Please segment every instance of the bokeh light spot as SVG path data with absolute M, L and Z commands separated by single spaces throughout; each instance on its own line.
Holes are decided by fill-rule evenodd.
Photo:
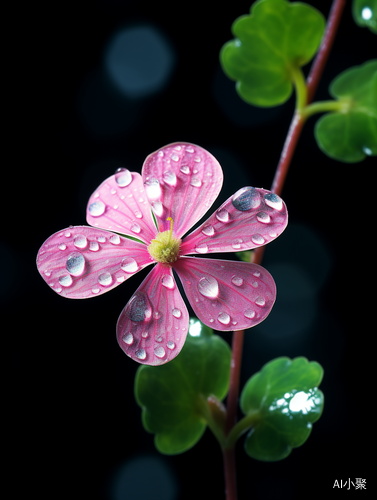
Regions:
M 114 35 L 108 46 L 105 58 L 105 64 L 110 78 L 120 91 L 130 98 L 136 98 L 145 97 L 162 89 L 167 82 L 171 74 L 175 59 L 172 46 L 157 29 L 151 26 L 142 25 L 125 28 Z

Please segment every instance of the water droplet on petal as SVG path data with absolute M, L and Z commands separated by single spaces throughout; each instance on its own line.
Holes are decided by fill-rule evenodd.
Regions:
M 170 186 L 175 187 L 177 183 L 177 179 L 175 173 L 169 170 L 163 173 L 163 178 L 164 182 Z
M 153 202 L 152 205 L 153 212 L 154 212 L 156 216 L 161 217 L 162 217 L 163 213 L 163 206 L 161 201 L 155 201 L 157 202 Z
M 167 348 L 169 348 L 171 350 L 175 348 L 175 343 L 171 341 L 168 341 L 167 344 Z
M 62 286 L 66 287 L 70 286 L 73 282 L 72 277 L 70 275 L 67 275 L 59 277 L 59 282 Z
M 241 244 L 243 243 L 243 240 L 239 238 L 236 239 L 232 241 L 232 245 L 233 249 L 237 249 L 236 250 L 241 248 Z
M 106 241 L 106 238 L 104 236 L 100 236 L 96 239 L 98 239 L 98 242 L 103 243 L 107 242 Z
M 134 223 L 131 227 L 131 231 L 137 234 L 141 232 L 141 228 L 139 224 L 138 223 Z
M 250 319 L 254 318 L 256 313 L 254 313 L 256 312 L 250 309 L 248 309 L 244 311 L 244 316 L 249 319 Z
M 171 156 L 172 161 L 178 162 L 179 160 L 179 156 L 177 154 L 173 153 Z
M 119 235 L 115 234 L 113 235 L 109 238 L 110 243 L 114 244 L 115 245 L 119 245 L 120 243 L 120 239 Z
M 209 236 L 213 236 L 215 232 L 215 231 L 212 225 L 208 224 L 207 225 L 203 227 L 202 232 L 204 235 Z
M 264 244 L 265 241 L 263 237 L 259 234 L 255 234 L 253 235 L 252 235 L 251 239 L 254 244 L 260 245 Z
M 235 208 L 240 211 L 246 211 L 257 208 L 261 202 L 260 194 L 255 188 L 251 187 L 244 187 L 235 193 L 232 199 L 232 203 Z
M 265 299 L 263 297 L 259 297 L 255 300 L 255 304 L 257 304 L 259 306 L 263 307 L 265 304 Z
M 152 315 L 152 309 L 149 302 L 148 298 L 145 293 L 141 292 L 136 292 L 130 300 L 126 307 L 126 313 L 131 320 L 135 322 L 140 322 L 149 319 Z
M 228 325 L 230 322 L 230 318 L 229 314 L 225 313 L 226 312 L 221 312 L 218 316 L 218 318 L 217 318 L 219 322 L 225 325 Z
M 229 213 L 224 209 L 220 209 L 216 214 L 216 218 L 221 222 L 228 222 L 229 220 Z
M 266 223 L 266 224 L 270 222 L 270 217 L 268 213 L 262 211 L 257 214 L 257 219 L 259 222 Z
M 90 214 L 94 217 L 101 216 L 105 211 L 106 206 L 105 205 L 102 201 L 96 201 L 89 206 L 89 210 Z
M 244 281 L 243 278 L 237 276 L 233 276 L 231 280 L 232 283 L 236 286 L 242 286 Z
M 196 187 L 200 187 L 202 184 L 201 180 L 197 178 L 192 178 L 190 184 L 192 186 Z
M 199 281 L 197 287 L 200 294 L 206 297 L 210 298 L 214 298 L 218 297 L 219 293 L 219 286 L 217 281 L 214 277 L 210 276 L 206 276 L 208 277 L 202 277 Z
M 259 277 L 260 277 L 260 272 L 259 271 L 255 271 L 253 274 L 254 276 Z
M 104 285 L 102 286 L 107 286 L 111 285 L 112 281 L 112 277 L 110 273 L 108 272 L 104 272 L 106 273 L 103 273 L 98 276 L 98 280 L 99 284 Z
M 195 250 L 198 254 L 199 253 L 203 254 L 208 252 L 208 247 L 205 243 L 201 243 L 201 244 L 195 246 Z
M 140 211 L 136 211 L 134 214 L 136 218 L 137 218 L 141 219 L 142 217 L 142 213 Z
M 163 358 L 165 355 L 165 349 L 161 346 L 160 346 L 154 349 L 154 351 L 155 355 L 159 358 Z
M 184 149 L 189 153 L 194 153 L 194 148 L 192 146 L 188 146 Z
M 99 244 L 95 241 L 90 241 L 89 245 L 89 249 L 90 251 L 94 251 L 95 252 L 99 250 Z
M 155 311 L 153 314 L 153 318 L 156 319 L 160 319 L 161 317 L 161 313 L 159 311 Z
M 64 243 L 60 243 L 62 244 L 59 244 L 58 248 L 61 250 L 65 250 L 66 249 L 66 245 Z
M 121 265 L 121 269 L 127 273 L 133 273 L 137 271 L 138 269 L 138 265 L 134 258 L 128 257 L 127 257 L 123 259 Z
M 64 233 L 65 237 L 69 238 L 71 235 L 70 231 L 67 231 Z
M 283 204 L 282 200 L 279 196 L 274 193 L 267 193 L 269 194 L 265 194 L 264 199 L 266 204 L 272 208 L 277 209 L 275 210 L 280 210 L 283 208 Z
M 134 339 L 133 340 L 133 336 L 132 333 L 128 333 L 128 334 L 123 335 L 122 339 L 126 344 L 130 345 L 132 344 Z
M 150 200 L 158 200 L 161 196 L 161 189 L 160 184 L 158 179 L 154 178 L 151 178 L 145 182 L 145 188 L 147 195 Z
M 177 318 L 180 318 L 182 315 L 181 311 L 177 308 L 174 308 L 172 312 L 172 315 Z
M 115 173 L 115 178 L 116 182 L 120 187 L 124 187 L 128 186 L 131 182 L 132 180 L 132 176 L 129 170 L 125 168 L 118 168 Z
M 135 353 L 135 354 L 138 359 L 145 360 L 146 358 L 146 351 L 143 349 L 138 349 Z
M 163 286 L 169 289 L 173 289 L 174 287 L 174 281 L 171 275 L 165 275 L 161 277 L 161 282 Z
M 190 173 L 190 171 L 189 166 L 185 165 L 183 165 L 182 167 L 181 165 L 180 171 L 185 174 L 186 174 L 186 175 Z
M 92 293 L 96 294 L 99 293 L 100 290 L 99 287 L 95 287 L 93 288 L 92 289 Z
M 81 253 L 77 252 L 72 252 L 69 256 L 66 263 L 66 268 L 69 273 L 74 276 L 79 276 L 84 272 L 85 266 L 85 259 L 83 255 Z
M 84 248 L 87 246 L 87 238 L 83 235 L 76 235 L 73 242 L 76 247 L 79 248 L 83 249 Z

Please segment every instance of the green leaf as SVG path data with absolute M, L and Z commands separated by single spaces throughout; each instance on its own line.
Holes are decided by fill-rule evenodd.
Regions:
M 294 70 L 304 65 L 312 59 L 318 48 L 324 31 L 325 21 L 321 13 L 312 7 L 303 3 L 290 3 L 284 0 L 261 0 L 254 3 L 251 8 L 251 14 L 236 19 L 232 26 L 232 32 L 236 38 L 223 46 L 220 53 L 220 59 L 224 72 L 232 79 L 237 81 L 236 89 L 242 99 L 251 104 L 263 107 L 275 106 L 283 103 L 288 100 L 292 92 L 292 82 L 294 78 Z
M 366 155 L 377 155 L 377 60 L 371 60 L 362 65 L 353 67 L 345 71 L 336 77 L 331 84 L 329 90 L 330 94 L 344 104 L 343 110 L 339 112 L 329 113 L 320 118 L 317 122 L 315 128 L 315 138 L 321 150 L 332 158 L 344 162 L 352 163 L 362 161 Z
M 249 379 L 242 392 L 240 402 L 242 411 L 247 415 L 254 414 L 255 423 L 245 441 L 245 449 L 248 455 L 256 459 L 266 461 L 275 461 L 280 460 L 288 456 L 294 447 L 300 446 L 307 440 L 312 428 L 312 423 L 319 419 L 323 409 L 323 394 L 318 388 L 323 375 L 323 368 L 317 362 L 310 362 L 305 358 L 299 357 L 292 360 L 285 357 L 280 357 L 263 366 L 262 370 Z
M 353 0 L 352 11 L 354 19 L 357 25 L 364 27 L 368 27 L 372 32 L 377 33 L 377 0 Z
M 178 454 L 186 451 L 196 444 L 204 433 L 207 423 L 203 410 L 203 402 L 211 395 L 221 401 L 227 394 L 229 385 L 231 352 L 227 343 L 198 320 L 190 319 L 189 334 L 180 354 L 170 362 L 158 367 L 143 365 L 138 368 L 135 381 L 135 395 L 137 403 L 142 409 L 142 421 L 145 429 L 149 432 L 155 434 L 155 445 L 160 452 L 166 454 Z

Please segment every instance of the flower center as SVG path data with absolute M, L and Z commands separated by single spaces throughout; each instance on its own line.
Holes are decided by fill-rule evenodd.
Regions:
M 165 231 L 157 234 L 155 239 L 152 239 L 150 244 L 148 247 L 148 251 L 152 258 L 156 261 L 161 263 L 170 264 L 174 262 L 178 259 L 181 240 L 173 237 L 173 220 L 170 216 L 166 219 L 170 222 L 170 230 Z

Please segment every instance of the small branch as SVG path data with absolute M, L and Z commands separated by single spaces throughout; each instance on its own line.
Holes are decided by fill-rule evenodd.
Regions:
M 244 335 L 244 329 L 239 331 L 234 331 L 232 343 L 232 356 L 230 374 L 230 383 L 227 401 L 227 415 L 225 427 L 225 437 L 230 431 L 235 423 L 238 404 L 240 373 L 242 358 Z
M 225 473 L 225 486 L 226 500 L 237 500 L 237 488 L 236 477 L 235 456 L 235 452 L 234 448 L 230 448 L 226 449 L 223 449 L 224 475 Z
M 307 103 L 311 103 L 313 99 L 326 64 L 338 29 L 343 11 L 346 4 L 346 0 L 334 0 L 330 11 L 324 35 L 322 39 L 320 47 L 312 66 L 307 79 L 307 94 L 308 98 Z
M 312 101 L 330 52 L 345 4 L 345 0 L 334 0 L 321 44 L 307 80 L 307 94 L 305 103 L 300 101 L 300 107 L 308 104 Z M 227 415 L 225 431 L 226 437 L 234 425 L 237 411 L 239 388 L 239 383 L 244 335 L 244 331 L 235 331 L 233 335 L 232 348 L 232 355 L 229 392 L 227 402 Z M 305 117 L 301 116 L 299 112 L 295 111 L 276 171 L 271 190 L 277 194 L 281 194 L 293 155 L 305 121 Z M 237 500 L 236 483 L 236 473 L 234 448 L 223 449 L 226 492 L 226 500 Z M 253 254 L 253 262 L 258 264 L 262 262 L 264 247 L 258 247 Z

